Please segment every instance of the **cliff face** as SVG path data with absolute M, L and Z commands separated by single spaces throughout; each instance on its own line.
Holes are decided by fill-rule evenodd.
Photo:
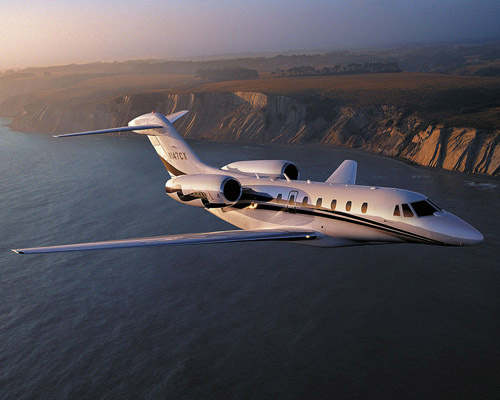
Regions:
M 358 147 L 373 152 L 400 158 L 422 165 L 472 173 L 500 175 L 500 130 L 488 131 L 469 128 L 450 128 L 426 123 L 416 115 L 409 115 L 404 109 L 388 106 L 371 106 L 356 108 L 337 106 L 324 107 L 289 97 L 252 92 L 199 92 L 187 94 L 172 94 L 152 93 L 123 96 L 98 103 L 72 105 L 58 104 L 38 104 L 24 105 L 18 100 L 2 104 L 2 112 L 13 116 L 12 128 L 19 131 L 38 131 L 55 133 L 87 130 L 126 125 L 128 121 L 143 113 L 154 111 L 168 114 L 181 109 L 189 109 L 190 113 L 177 122 L 179 131 L 187 137 L 226 141 L 250 142 L 319 143 L 348 147 Z

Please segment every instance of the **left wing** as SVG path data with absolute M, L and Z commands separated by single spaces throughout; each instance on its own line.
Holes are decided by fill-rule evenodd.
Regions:
M 261 229 L 259 230 L 238 230 L 188 234 L 183 234 L 120 240 L 106 241 L 86 243 L 19 249 L 13 249 L 14 253 L 25 254 L 61 252 L 89 250 L 152 246 L 200 244 L 254 241 L 262 241 L 283 240 L 287 241 L 304 240 L 313 240 L 319 238 L 319 234 L 316 231 L 280 229 Z

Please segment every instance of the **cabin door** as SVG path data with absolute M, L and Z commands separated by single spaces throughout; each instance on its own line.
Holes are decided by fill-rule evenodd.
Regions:
M 291 190 L 288 196 L 287 205 L 287 210 L 290 212 L 294 213 L 296 210 L 296 204 L 298 193 L 299 192 L 295 190 Z

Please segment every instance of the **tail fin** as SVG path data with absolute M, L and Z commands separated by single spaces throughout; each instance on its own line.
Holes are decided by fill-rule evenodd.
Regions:
M 332 184 L 344 184 L 355 185 L 357 170 L 357 162 L 350 160 L 345 160 L 332 174 L 325 182 Z
M 64 137 L 99 134 L 129 131 L 147 135 L 167 170 L 172 177 L 187 174 L 199 174 L 213 169 L 199 160 L 196 154 L 174 128 L 171 124 L 189 111 L 185 110 L 166 116 L 156 113 L 145 114 L 136 118 L 129 122 L 127 127 L 122 127 L 99 130 L 57 135 L 53 137 Z
M 136 118 L 129 122 L 129 127 L 137 127 L 154 125 L 159 127 L 155 129 L 143 131 L 135 133 L 146 134 L 151 142 L 167 170 L 172 177 L 187 174 L 199 174 L 205 171 L 207 166 L 201 161 L 191 148 L 174 128 L 171 124 L 189 111 L 182 111 L 166 116 L 159 113 L 145 114 Z

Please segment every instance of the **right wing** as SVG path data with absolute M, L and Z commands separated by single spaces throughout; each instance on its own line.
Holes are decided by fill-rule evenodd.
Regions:
M 309 230 L 292 230 L 284 228 L 285 229 L 238 230 L 188 234 L 183 234 L 120 240 L 73 244 L 19 249 L 13 249 L 14 253 L 25 254 L 62 252 L 122 248 L 152 246 L 178 245 L 220 243 L 252 241 L 263 241 L 282 240 L 286 241 L 303 240 L 313 240 L 319 238 L 319 233 Z

